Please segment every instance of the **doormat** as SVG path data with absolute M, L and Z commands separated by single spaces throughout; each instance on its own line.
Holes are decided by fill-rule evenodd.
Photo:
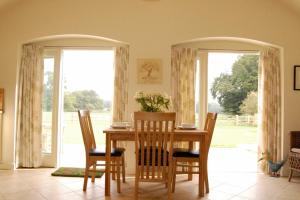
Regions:
M 83 168 L 79 168 L 65 167 L 61 167 L 59 168 L 50 175 L 54 176 L 71 177 L 84 177 L 85 171 L 85 169 Z M 101 172 L 96 172 L 96 176 L 94 177 L 98 178 L 103 177 L 101 176 L 105 173 Z M 90 173 L 89 177 L 93 176 L 92 175 L 92 173 Z

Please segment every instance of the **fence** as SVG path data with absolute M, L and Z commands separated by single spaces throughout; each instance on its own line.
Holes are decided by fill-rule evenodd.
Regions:
M 257 114 L 253 115 L 229 115 L 221 114 L 219 115 L 218 116 L 218 120 L 217 120 L 219 124 L 223 124 L 241 126 L 257 126 Z

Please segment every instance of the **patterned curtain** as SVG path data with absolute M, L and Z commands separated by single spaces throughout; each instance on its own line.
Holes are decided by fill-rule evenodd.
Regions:
M 116 48 L 115 53 L 115 71 L 114 86 L 114 90 L 113 111 L 113 122 L 120 121 L 124 121 L 126 118 L 126 112 L 128 101 L 128 75 L 129 53 L 129 46 L 121 46 Z
M 43 81 L 43 70 L 42 57 L 43 51 L 41 47 L 37 45 L 32 44 L 28 45 L 24 45 L 22 55 L 20 68 L 19 73 L 18 93 L 17 116 L 17 167 L 39 167 L 41 164 L 41 153 L 42 145 L 41 141 L 42 127 L 42 103 Z
M 174 47 L 172 50 L 171 61 L 172 95 L 173 106 L 176 113 L 176 121 L 179 126 L 182 122 L 189 123 L 195 123 L 195 74 L 196 54 L 196 50 L 189 48 L 183 48 Z
M 269 154 L 271 160 L 275 162 L 280 159 L 281 151 L 281 100 L 280 59 L 280 54 L 278 49 L 268 48 L 260 53 L 259 86 L 259 101 L 258 105 L 259 109 L 259 125 L 258 129 L 259 139 L 259 147 L 258 151 L 261 157 L 261 153 Z M 267 165 L 264 161 L 261 166 L 262 170 L 266 173 L 268 172 Z

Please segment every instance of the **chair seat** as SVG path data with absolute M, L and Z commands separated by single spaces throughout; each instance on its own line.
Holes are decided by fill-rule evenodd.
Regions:
M 95 149 L 91 149 L 89 153 L 90 156 L 105 156 L 106 154 L 105 150 L 101 149 L 97 149 L 97 148 Z M 122 156 L 123 152 L 124 154 L 125 149 L 123 148 L 115 148 L 111 150 L 111 157 L 117 157 Z
M 179 148 L 175 148 L 173 151 L 173 157 L 183 157 L 194 158 L 198 158 L 199 156 L 199 151 L 192 151 L 187 149 Z
M 156 147 L 155 154 L 155 166 L 159 165 L 158 164 L 158 150 Z M 147 149 L 144 149 L 144 165 L 147 165 Z M 165 150 L 161 149 L 161 167 L 163 164 L 163 157 L 164 151 Z M 139 149 L 139 165 L 141 165 L 141 149 Z M 152 148 L 150 148 L 150 163 L 152 160 Z M 169 155 L 169 152 L 167 151 L 166 150 L 167 156 L 166 158 L 168 158 Z M 168 167 L 168 159 L 166 160 L 166 164 Z M 152 165 L 152 163 L 149 164 Z

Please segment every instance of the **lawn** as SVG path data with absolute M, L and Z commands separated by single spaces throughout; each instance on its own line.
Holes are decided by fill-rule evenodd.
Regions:
M 214 147 L 236 147 L 237 145 L 244 144 L 256 144 L 257 138 L 257 127 L 251 126 L 244 126 L 226 125 L 222 124 L 220 125 L 219 126 L 217 122 L 212 140 L 212 144 L 210 144 Z
M 212 147 L 235 147 L 241 144 L 256 144 L 257 138 L 257 126 L 242 125 L 236 125 L 232 122 L 232 118 L 227 120 L 226 116 L 222 115 L 217 121 L 212 141 Z M 83 144 L 81 132 L 77 113 L 75 112 L 73 113 L 64 113 L 63 120 L 64 118 L 62 140 L 64 144 Z M 102 130 L 108 127 L 111 123 L 109 111 L 103 113 L 91 113 L 91 117 L 95 136 L 95 138 L 98 144 L 105 144 L 105 136 L 102 132 Z M 50 113 L 44 113 L 44 118 L 43 122 L 47 121 L 50 117 Z

